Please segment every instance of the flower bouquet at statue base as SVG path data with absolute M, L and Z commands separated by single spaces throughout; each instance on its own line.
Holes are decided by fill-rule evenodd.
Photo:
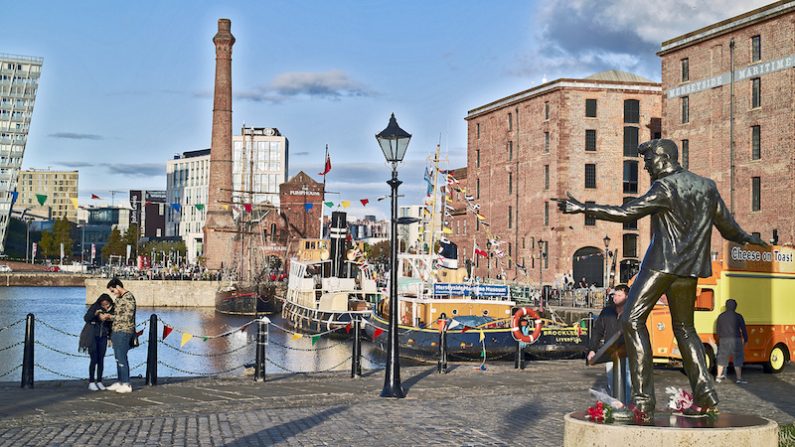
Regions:
M 634 405 L 627 405 L 611 396 L 603 390 L 598 390 L 590 389 L 589 392 L 597 401 L 594 406 L 587 408 L 587 419 L 593 422 L 598 423 L 639 424 L 645 425 L 653 422 L 653 416 L 643 412 Z
M 666 393 L 669 397 L 668 408 L 672 409 L 674 414 L 689 417 L 707 417 L 714 418 L 719 414 L 718 409 L 714 407 L 703 408 L 695 403 L 692 393 L 681 388 L 670 386 L 666 388 Z

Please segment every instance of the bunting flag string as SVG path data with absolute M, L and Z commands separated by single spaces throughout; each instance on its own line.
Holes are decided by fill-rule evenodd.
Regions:
M 244 203 L 243 205 L 246 213 L 252 213 L 252 204 L 250 203 Z
M 79 206 L 78 198 L 77 197 L 73 197 L 71 198 L 70 199 L 71 203 L 72 203 L 74 208 L 78 208 Z M 16 194 L 16 192 L 13 193 Z
M 334 204 L 335 203 L 331 201 L 327 201 L 323 203 L 329 208 L 333 208 Z
M 184 347 L 184 345 L 188 343 L 193 337 L 193 335 L 189 333 L 186 332 L 182 334 L 182 335 L 180 343 L 180 347 Z
M 369 202 L 370 201 L 366 198 L 362 199 L 360 199 L 360 201 L 363 207 L 366 206 Z
M 47 200 L 48 196 L 43 194 L 35 194 L 38 202 L 40 206 L 43 206 L 44 204 Z
M 343 208 L 343 209 L 347 209 L 350 205 L 350 201 L 346 200 L 343 200 L 340 202 Z
M 313 203 L 306 203 L 305 205 L 304 203 L 305 212 L 307 212 L 313 208 Z
M 196 204 L 194 205 L 195 207 L 198 211 L 202 211 L 205 207 L 205 205 L 200 203 L 201 204 Z

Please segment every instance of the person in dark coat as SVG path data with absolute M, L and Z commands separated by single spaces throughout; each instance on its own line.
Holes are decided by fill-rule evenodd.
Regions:
M 629 287 L 624 284 L 620 284 L 615 287 L 611 297 L 611 303 L 603 308 L 599 316 L 595 321 L 591 329 L 589 351 L 587 358 L 588 362 L 594 357 L 596 353 L 614 334 L 622 332 L 622 326 L 619 319 L 624 310 L 624 308 L 629 292 Z M 613 362 L 606 362 L 605 365 L 607 380 L 607 388 L 612 396 L 616 396 L 615 390 L 613 390 Z M 624 372 L 625 392 L 624 396 L 629 399 L 631 395 L 629 372 L 628 369 Z
M 104 359 L 106 352 L 111 331 L 111 320 L 102 320 L 101 315 L 113 312 L 113 302 L 111 298 L 108 294 L 102 294 L 89 308 L 84 317 L 86 323 L 81 333 L 79 343 L 79 351 L 86 352 L 90 355 L 89 376 L 89 381 L 88 390 L 95 391 L 106 390 L 102 380 L 104 365 Z
M 733 360 L 737 384 L 743 384 L 748 383 L 742 377 L 742 368 L 744 361 L 744 348 L 748 341 L 748 335 L 744 319 L 740 313 L 736 312 L 737 303 L 733 298 L 726 301 L 726 310 L 719 315 L 716 324 L 716 331 L 718 338 L 717 373 L 716 382 L 721 383 L 725 378 L 725 371 L 728 366 L 730 356 Z

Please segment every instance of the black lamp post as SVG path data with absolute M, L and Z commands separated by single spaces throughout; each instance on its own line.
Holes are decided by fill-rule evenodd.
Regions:
M 401 385 L 399 366 L 398 331 L 397 263 L 398 187 L 402 182 L 398 179 L 397 166 L 404 158 L 410 139 L 411 135 L 399 127 L 393 113 L 387 127 L 375 136 L 386 160 L 392 167 L 392 177 L 387 183 L 391 188 L 391 232 L 390 255 L 390 295 L 389 328 L 384 386 L 380 396 L 400 398 L 406 397 Z
M 608 288 L 609 278 L 609 246 L 611 239 L 607 234 L 603 239 L 604 244 L 605 248 L 604 258 L 605 266 L 605 272 L 603 280 L 604 282 L 603 287 Z
M 545 240 L 539 238 L 537 242 L 538 244 L 539 256 L 538 254 L 539 266 L 539 289 L 540 293 L 539 298 L 540 302 L 540 306 L 543 310 L 544 304 L 544 298 L 543 275 L 542 277 L 543 271 L 544 249 Z

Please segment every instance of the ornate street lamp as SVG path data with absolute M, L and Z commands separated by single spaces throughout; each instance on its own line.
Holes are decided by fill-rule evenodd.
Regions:
M 609 246 L 611 239 L 607 234 L 603 239 L 605 249 L 604 258 L 605 267 L 604 272 L 604 276 L 603 280 L 604 282 L 603 287 L 608 288 L 609 278 Z
M 375 136 L 386 160 L 392 167 L 392 177 L 387 183 L 391 188 L 391 232 L 390 255 L 390 293 L 389 328 L 384 386 L 380 396 L 400 398 L 406 397 L 401 385 L 399 366 L 398 331 L 398 304 L 397 281 L 397 253 L 398 197 L 397 190 L 402 181 L 398 180 L 397 166 L 404 158 L 410 139 L 411 135 L 399 127 L 393 113 L 387 127 Z

